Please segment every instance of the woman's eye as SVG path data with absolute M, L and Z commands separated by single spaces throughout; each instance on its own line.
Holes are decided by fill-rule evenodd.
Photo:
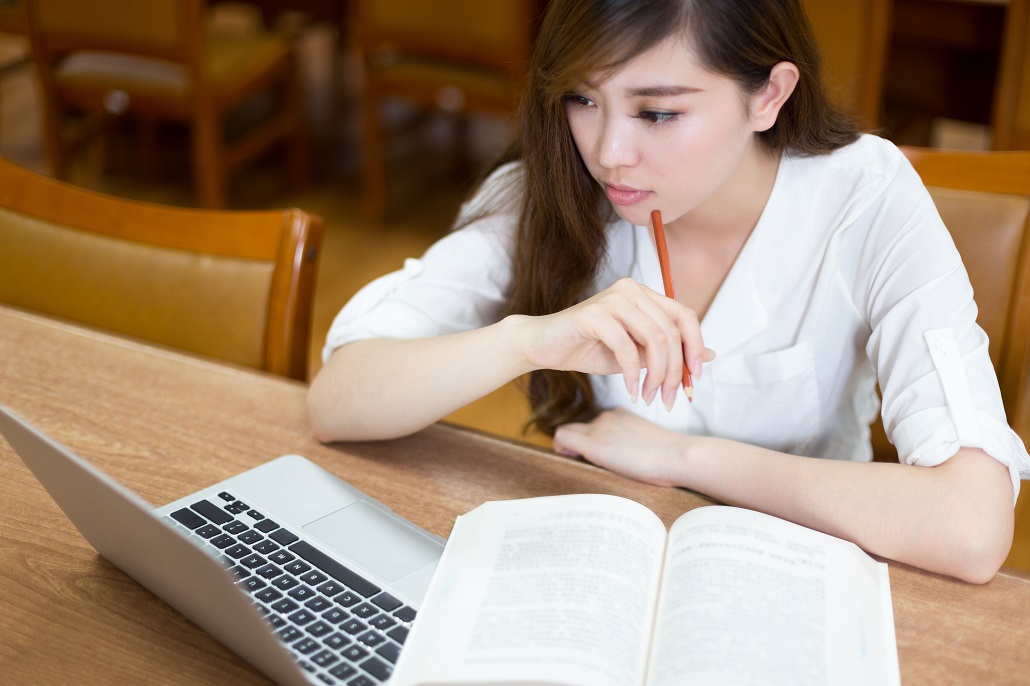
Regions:
M 677 117 L 679 113 L 675 112 L 642 111 L 636 117 L 650 124 L 659 124 L 671 121 Z
M 594 102 L 584 96 L 576 94 L 569 94 L 565 96 L 565 100 L 568 104 L 580 107 L 590 107 L 594 105 Z

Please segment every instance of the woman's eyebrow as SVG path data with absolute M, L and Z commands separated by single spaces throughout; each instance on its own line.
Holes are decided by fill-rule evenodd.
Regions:
M 701 89 L 695 87 L 681 86 L 647 86 L 645 87 L 635 88 L 628 91 L 627 97 L 660 97 L 675 96 L 699 92 Z

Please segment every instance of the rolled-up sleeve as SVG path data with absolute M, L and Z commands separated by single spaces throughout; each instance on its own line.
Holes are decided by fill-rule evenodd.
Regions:
M 946 461 L 961 448 L 979 448 L 1007 466 L 1017 495 L 1021 478 L 1030 478 L 1030 458 L 1020 437 L 1008 426 L 996 374 L 988 353 L 988 337 L 976 322 L 977 311 L 968 277 L 958 253 L 929 196 L 913 170 L 905 164 L 894 185 L 892 196 L 879 210 L 878 229 L 871 232 L 865 259 L 865 306 L 872 330 L 866 352 L 876 368 L 882 391 L 884 425 L 903 463 L 932 467 Z

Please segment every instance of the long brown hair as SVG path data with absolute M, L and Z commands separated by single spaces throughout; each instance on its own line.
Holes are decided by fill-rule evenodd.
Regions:
M 500 162 L 521 160 L 522 207 L 516 236 L 510 314 L 544 315 L 563 310 L 583 299 L 606 252 L 606 224 L 614 215 L 598 184 L 589 175 L 571 137 L 564 98 L 590 76 L 608 74 L 675 33 L 686 32 L 706 68 L 735 80 L 746 97 L 765 88 L 773 65 L 787 60 L 799 68 L 800 80 L 773 127 L 757 135 L 770 150 L 796 155 L 825 154 L 857 139 L 854 123 L 831 106 L 822 83 L 821 59 L 814 35 L 799 0 L 552 0 L 544 17 L 533 52 L 528 79 L 519 110 L 516 141 Z M 560 424 L 587 419 L 596 412 L 590 380 L 584 373 L 543 370 L 532 373 L 525 387 L 533 412 L 530 424 L 551 435 Z

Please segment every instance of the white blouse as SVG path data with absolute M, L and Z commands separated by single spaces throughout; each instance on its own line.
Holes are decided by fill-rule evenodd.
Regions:
M 939 464 L 964 446 L 980 448 L 1008 466 L 1017 494 L 1020 477 L 1030 478 L 1030 458 L 1020 438 L 1008 426 L 984 331 L 977 325 L 972 290 L 962 261 L 923 184 L 904 156 L 888 141 L 869 135 L 829 155 L 783 158 L 766 208 L 700 324 L 705 343 L 718 354 L 695 383 L 694 402 L 680 398 L 669 413 L 660 402 L 632 404 L 620 375 L 592 377 L 598 407 L 622 407 L 677 432 L 724 437 L 799 455 L 856 460 L 871 460 L 869 425 L 877 413 L 876 381 L 881 381 L 883 423 L 903 463 L 927 466 Z M 511 249 L 516 219 L 512 210 L 497 212 L 447 235 L 418 259 L 408 259 L 402 269 L 368 284 L 336 315 L 322 356 L 351 341 L 376 337 L 411 338 L 435 336 L 481 327 L 498 321 L 505 312 L 511 274 Z M 650 230 L 619 219 L 608 226 L 608 252 L 588 297 L 626 276 L 662 292 L 660 269 Z M 464 210 L 458 224 L 481 208 L 487 193 L 522 173 L 517 163 L 498 170 Z

